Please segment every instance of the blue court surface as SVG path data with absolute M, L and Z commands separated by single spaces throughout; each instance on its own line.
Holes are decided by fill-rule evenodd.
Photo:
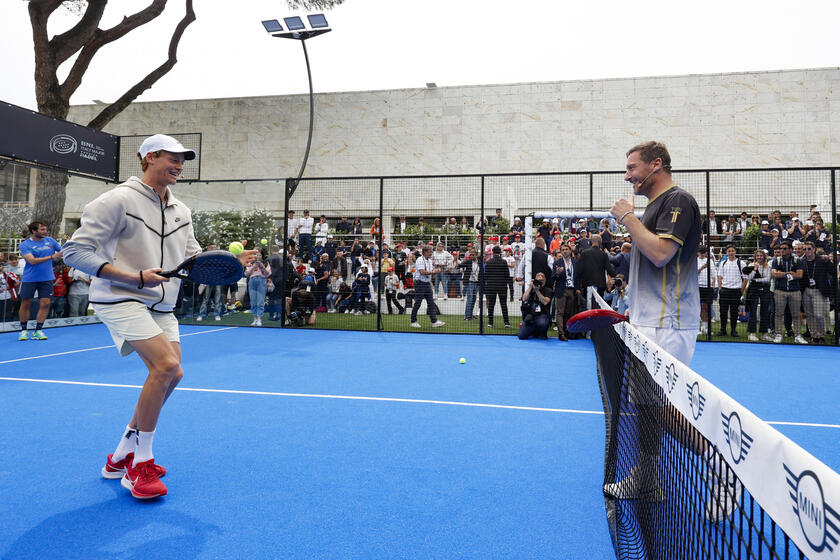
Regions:
M 602 498 L 604 423 L 591 342 L 521 341 L 513 337 L 230 328 L 182 327 L 184 381 L 163 409 L 155 440 L 155 460 L 167 467 L 168 496 L 147 503 L 136 500 L 114 480 L 101 479 L 99 471 L 130 417 L 146 372 L 138 357 L 119 358 L 103 325 L 48 330 L 49 341 L 17 342 L 15 333 L 3 333 L 0 363 L 0 558 L 491 558 L 613 558 Z M 798 423 L 774 426 L 835 469 L 840 469 L 837 367 L 838 349 L 699 343 L 692 367 L 767 421 Z

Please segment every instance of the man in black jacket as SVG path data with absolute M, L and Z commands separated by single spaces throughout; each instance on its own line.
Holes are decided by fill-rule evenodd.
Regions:
M 271 247 L 271 253 L 268 259 L 268 262 L 271 269 L 271 274 L 270 278 L 274 286 L 274 290 L 268 294 L 268 304 L 265 308 L 269 315 L 269 320 L 275 321 L 280 319 L 280 315 L 281 307 L 287 299 L 291 297 L 292 289 L 296 287 L 300 281 L 300 277 L 293 264 L 285 258 L 279 247 L 275 245 Z M 286 281 L 285 290 L 283 284 L 283 273 L 285 267 Z
M 535 247 L 532 252 L 531 273 L 531 278 L 526 280 L 526 282 L 534 279 L 538 273 L 542 273 L 547 278 L 551 278 L 552 272 L 549 262 L 549 255 L 546 250 L 546 242 L 540 237 L 535 240 Z
M 488 323 L 489 327 L 493 328 L 493 317 L 496 300 L 498 298 L 501 308 L 505 328 L 510 328 L 507 304 L 506 299 L 506 292 L 507 280 L 509 276 L 509 268 L 507 263 L 501 256 L 501 248 L 495 245 L 492 250 L 493 256 L 485 265 L 485 273 L 486 291 L 488 306 Z
M 575 274 L 578 264 L 571 254 L 571 249 L 568 244 L 563 243 L 554 259 L 553 266 L 553 290 L 556 303 L 556 324 L 558 331 L 558 339 L 562 341 L 568 341 L 568 333 L 566 329 L 566 322 L 574 313 L 577 300 L 580 293 L 579 277 Z
M 597 234 L 593 234 L 590 238 L 592 244 L 590 248 L 583 250 L 577 264 L 577 267 L 575 271 L 576 281 L 579 284 L 581 293 L 586 294 L 587 286 L 595 286 L 599 294 L 603 296 L 607 286 L 606 275 L 615 276 L 616 272 L 607 254 L 601 249 L 601 237 Z
M 802 299 L 802 305 L 805 311 L 808 329 L 811 334 L 811 341 L 815 344 L 823 344 L 825 340 L 825 322 L 824 318 L 829 310 L 834 288 L 835 276 L 833 272 L 834 267 L 830 261 L 821 255 L 817 255 L 815 243 L 809 240 L 805 245 L 805 257 L 802 261 L 804 272 L 802 281 L 804 288 Z

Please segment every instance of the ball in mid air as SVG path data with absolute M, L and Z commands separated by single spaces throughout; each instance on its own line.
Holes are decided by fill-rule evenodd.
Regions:
M 268 244 L 268 240 L 266 238 L 262 238 L 260 242 L 262 245 L 266 245 Z
M 464 364 L 466 363 L 466 359 L 463 357 L 461 358 L 460 358 L 459 362 L 460 364 Z
M 242 243 L 238 241 L 235 241 L 229 244 L 229 251 L 234 254 L 240 254 L 244 251 L 244 247 Z

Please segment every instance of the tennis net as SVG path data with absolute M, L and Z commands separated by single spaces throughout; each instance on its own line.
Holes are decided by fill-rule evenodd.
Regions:
M 840 558 L 840 514 L 840 476 L 675 358 L 626 322 L 591 332 L 597 358 L 599 379 L 606 419 L 604 494 L 608 524 L 618 559 L 791 558 Z M 610 307 L 592 291 L 592 299 L 605 309 Z

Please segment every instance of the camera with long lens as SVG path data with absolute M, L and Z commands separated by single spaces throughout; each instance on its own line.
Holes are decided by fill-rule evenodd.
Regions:
M 298 327 L 303 326 L 305 322 L 305 318 L 301 314 L 296 311 L 292 311 L 289 315 L 289 321 L 292 326 Z
M 620 278 L 616 278 L 613 284 L 615 289 L 621 290 L 624 286 L 624 281 Z

